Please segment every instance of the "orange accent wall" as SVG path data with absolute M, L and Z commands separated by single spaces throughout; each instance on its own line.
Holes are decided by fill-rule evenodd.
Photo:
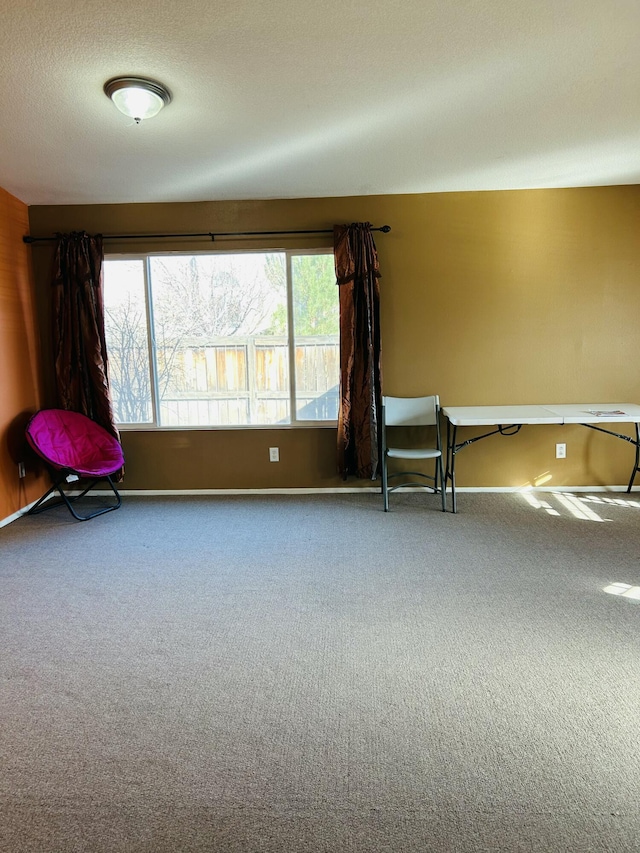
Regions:
M 39 497 L 45 489 L 46 476 L 24 452 L 24 425 L 29 415 L 41 406 L 41 394 L 39 340 L 35 315 L 33 281 L 29 249 L 21 239 L 29 230 L 27 205 L 0 188 L 0 522 L 12 515 Z M 18 461 L 27 462 L 27 475 L 23 480 L 18 477 Z

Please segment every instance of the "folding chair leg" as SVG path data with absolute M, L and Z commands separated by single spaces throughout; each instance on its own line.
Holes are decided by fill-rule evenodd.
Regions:
M 384 511 L 387 512 L 389 511 L 388 479 L 386 460 L 387 459 L 383 459 L 382 466 L 382 488 L 384 507 Z
M 121 497 L 116 488 L 110 476 L 107 476 L 93 481 L 81 494 L 69 498 L 64 492 L 62 488 L 58 488 L 63 500 L 74 517 L 80 521 L 88 520 L 111 511 L 118 509 L 121 505 Z M 116 499 L 115 503 L 98 509 L 85 515 L 81 515 L 74 510 L 73 503 L 86 495 L 101 479 L 106 479 L 114 494 Z
M 80 494 L 70 497 L 65 492 L 62 485 L 64 480 L 57 480 L 54 484 L 38 501 L 26 514 L 38 514 L 49 509 L 65 505 L 76 520 L 84 521 L 117 509 L 121 506 L 121 497 L 110 476 L 94 479 Z M 84 515 L 79 514 L 73 505 L 77 501 L 83 497 L 102 479 L 106 479 L 115 496 L 115 503 L 100 508 Z M 44 503 L 51 493 L 57 490 L 62 500 L 51 501 Z
M 44 511 L 50 508 L 52 506 L 49 504 L 42 506 L 42 505 L 47 499 L 58 487 L 56 482 L 28 511 L 26 515 L 34 515 Z M 61 502 L 55 502 L 55 505 L 61 505 Z
M 446 486 L 444 478 L 443 463 L 442 456 L 439 456 L 437 462 L 437 470 L 439 474 L 439 479 L 441 496 L 442 504 L 442 511 L 446 513 Z

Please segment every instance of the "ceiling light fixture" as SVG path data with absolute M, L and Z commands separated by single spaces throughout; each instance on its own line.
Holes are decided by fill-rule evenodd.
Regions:
M 117 77 L 109 80 L 104 86 L 104 92 L 122 113 L 134 119 L 138 125 L 142 120 L 157 115 L 164 106 L 170 103 L 172 96 L 168 89 L 162 84 L 149 79 L 137 77 Z

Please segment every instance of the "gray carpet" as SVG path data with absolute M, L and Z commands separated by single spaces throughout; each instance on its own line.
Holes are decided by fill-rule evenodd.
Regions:
M 171 851 L 424 853 L 492 851 L 640 851 L 640 602 L 602 592 L 611 581 L 640 585 L 639 496 L 580 496 L 583 518 L 574 517 L 571 500 L 539 495 L 550 507 L 533 507 L 519 495 L 459 495 L 459 515 L 441 514 L 434 496 L 392 495 L 392 512 L 383 514 L 378 494 L 148 499 L 125 497 L 122 509 L 85 523 L 74 522 L 65 508 L 20 520 L 0 530 L 0 851 L 12 853 L 167 853 Z

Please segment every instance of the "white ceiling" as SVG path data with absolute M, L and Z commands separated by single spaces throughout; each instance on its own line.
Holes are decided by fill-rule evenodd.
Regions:
M 0 185 L 28 204 L 57 204 L 283 198 L 640 183 L 640 2 L 636 0 L 311 0 L 99 0 L 2 0 L 0 22 Z M 148 75 L 168 85 L 174 101 L 157 116 L 137 126 L 120 114 L 102 92 L 104 81 L 116 75 Z

